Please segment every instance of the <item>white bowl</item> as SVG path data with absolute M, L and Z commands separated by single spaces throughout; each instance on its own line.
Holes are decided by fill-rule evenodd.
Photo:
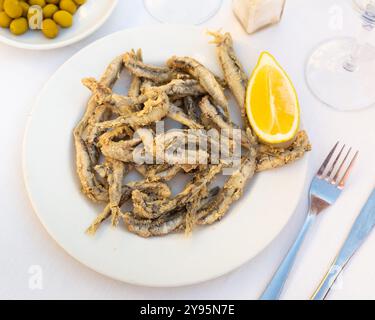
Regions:
M 117 4 L 118 0 L 95 1 L 90 0 L 79 8 L 74 16 L 74 22 L 71 28 L 64 29 L 60 28 L 60 34 L 54 39 L 47 39 L 40 30 L 36 31 L 30 31 L 20 36 L 15 36 L 7 28 L 0 28 L 0 42 L 19 48 L 37 50 L 46 50 L 58 48 L 70 45 L 81 40 L 96 31 L 109 17 Z

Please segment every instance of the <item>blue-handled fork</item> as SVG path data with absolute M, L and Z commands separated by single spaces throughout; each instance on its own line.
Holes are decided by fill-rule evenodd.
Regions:
M 353 149 L 349 148 L 342 160 L 343 153 L 345 149 L 345 145 L 341 148 L 336 157 L 334 157 L 340 142 L 337 142 L 324 161 L 311 183 L 309 193 L 309 210 L 306 218 L 301 230 L 292 246 L 260 298 L 262 300 L 274 300 L 278 299 L 303 241 L 309 229 L 319 214 L 328 207 L 335 203 L 343 189 L 358 155 L 358 151 L 352 156 L 350 162 L 348 159 Z

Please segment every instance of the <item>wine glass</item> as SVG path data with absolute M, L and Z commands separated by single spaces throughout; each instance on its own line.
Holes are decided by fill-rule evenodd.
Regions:
M 359 15 L 361 20 L 362 26 L 360 34 L 357 38 L 337 38 L 326 41 L 318 46 L 309 58 L 306 67 L 306 78 L 309 88 L 317 98 L 329 106 L 341 111 L 358 110 L 375 105 L 375 49 L 368 44 L 368 38 L 375 26 L 375 0 L 352 0 L 355 8 Z
M 206 21 L 214 15 L 220 8 L 223 0 L 144 0 L 144 4 L 148 12 L 155 18 L 161 22 L 165 23 L 180 24 L 192 24 L 197 25 Z

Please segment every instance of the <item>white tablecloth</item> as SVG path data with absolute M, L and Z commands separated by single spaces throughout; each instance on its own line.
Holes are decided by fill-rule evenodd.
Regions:
M 166 289 L 138 287 L 115 281 L 94 272 L 77 262 L 62 250 L 45 231 L 34 213 L 25 190 L 22 172 L 22 144 L 25 125 L 36 96 L 44 84 L 59 66 L 76 52 L 98 38 L 125 28 L 159 23 L 145 11 L 142 0 L 121 0 L 115 12 L 102 28 L 84 41 L 66 48 L 44 52 L 22 50 L 0 45 L 1 134 L 0 147 L 0 206 L 1 212 L 0 235 L 0 298 L 60 298 L 87 299 L 254 299 L 258 297 L 293 240 L 303 220 L 308 197 L 301 199 L 301 206 L 285 229 L 271 245 L 255 259 L 229 274 L 218 279 L 194 286 Z M 339 139 L 361 150 L 360 157 L 347 189 L 334 207 L 322 215 L 307 237 L 284 291 L 283 299 L 306 299 L 310 296 L 343 242 L 355 218 L 374 185 L 375 179 L 375 130 L 374 126 L 375 108 L 355 113 L 339 113 L 320 104 L 309 92 L 304 80 L 304 64 L 308 54 L 317 43 L 332 36 L 353 34 L 360 22 L 350 7 L 350 0 L 288 0 L 282 23 L 252 36 L 246 34 L 232 13 L 230 0 L 225 0 L 221 10 L 202 27 L 214 29 L 222 28 L 232 33 L 236 41 L 251 43 L 258 50 L 262 49 L 269 50 L 275 54 L 292 77 L 299 93 L 304 125 L 310 134 L 314 149 L 311 156 L 309 178 L 331 146 Z M 340 299 L 375 298 L 375 234 L 372 234 L 345 270 L 342 279 L 329 298 Z M 33 282 L 35 274 L 42 273 L 41 288 Z M 340 25 L 341 18 L 343 18 L 343 29 Z

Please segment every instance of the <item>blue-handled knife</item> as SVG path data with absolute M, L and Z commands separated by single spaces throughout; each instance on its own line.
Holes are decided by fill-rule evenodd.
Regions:
M 315 292 L 312 297 L 313 300 L 324 300 L 333 284 L 345 266 L 370 233 L 375 225 L 375 188 L 371 194 L 365 205 L 361 211 L 354 224 L 345 242 L 336 258 L 332 264 L 331 267 Z

